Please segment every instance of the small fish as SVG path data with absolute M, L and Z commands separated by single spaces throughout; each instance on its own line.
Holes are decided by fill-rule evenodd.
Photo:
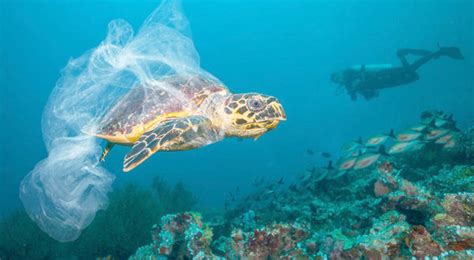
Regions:
M 444 113 L 443 111 L 439 110 L 427 110 L 422 112 L 420 118 L 423 119 L 438 117 L 442 117 Z
M 326 179 L 331 180 L 336 179 L 346 174 L 349 171 L 340 170 L 338 171 L 334 171 L 333 174 L 328 174 L 326 177 Z
M 320 155 L 325 158 L 330 158 L 331 156 L 331 154 L 327 152 L 321 152 Z
M 409 128 L 411 130 L 418 132 L 423 132 L 427 130 L 428 126 L 429 125 L 422 124 L 418 124 L 420 125 L 416 125 Z
M 453 118 L 453 114 L 448 115 L 450 116 L 445 116 L 444 119 L 448 122 L 445 127 L 446 128 L 452 129 L 450 130 L 460 131 L 456 126 L 456 122 Z
M 397 154 L 405 152 L 414 151 L 420 149 L 424 146 L 424 143 L 423 143 L 418 140 L 413 140 L 415 141 L 405 142 L 400 142 L 396 143 L 392 146 L 391 146 L 387 152 L 389 155 Z
M 435 126 L 437 118 L 438 119 L 443 119 L 446 117 L 443 111 L 423 111 L 420 118 L 422 123 L 427 125 L 431 125 Z M 441 123 L 441 121 L 437 123 Z
M 443 148 L 447 149 L 451 149 L 457 147 L 459 142 L 457 138 L 454 138 L 450 139 L 447 143 L 443 145 Z
M 322 180 L 327 176 L 330 171 L 328 170 L 319 170 L 321 171 L 317 171 L 314 173 L 313 174 L 314 178 L 313 176 L 312 182 L 316 183 Z
M 362 147 L 349 153 L 343 154 L 342 157 L 345 158 L 356 157 L 364 154 L 370 151 L 369 148 L 373 148 L 371 147 L 363 147 L 362 145 Z
M 415 140 L 421 137 L 423 133 L 411 130 L 406 130 L 408 131 L 404 131 L 396 135 L 396 137 L 397 141 L 402 142 L 406 142 Z
M 441 129 L 434 129 L 430 131 L 425 135 L 425 139 L 428 140 L 433 140 L 437 139 L 446 134 L 450 131 L 449 130 L 439 128 Z
M 430 119 L 434 116 L 432 111 L 423 111 L 421 114 L 420 119 L 423 120 Z
M 444 127 L 448 122 L 448 121 L 443 119 L 437 118 L 434 121 L 434 125 L 437 127 Z
M 438 144 L 444 144 L 448 143 L 448 141 L 452 139 L 454 135 L 453 133 L 449 133 L 445 135 L 440 137 L 441 138 L 436 139 L 435 143 Z
M 383 144 L 388 138 L 388 136 L 382 135 L 374 135 L 367 140 L 365 145 L 369 147 L 378 146 L 379 144 Z
M 431 118 L 425 118 L 427 119 L 422 119 L 421 122 L 421 124 L 429 126 L 427 125 L 433 125 L 434 127 L 434 123 L 435 119 Z
M 306 154 L 311 155 L 311 156 L 314 155 L 314 151 L 310 149 L 307 149 L 306 152 Z
M 360 157 L 359 157 L 355 163 L 354 168 L 355 170 L 362 169 L 366 168 L 374 164 L 381 156 L 382 155 L 377 153 L 375 154 L 367 154 Z
M 371 137 L 366 141 L 365 146 L 370 147 L 378 146 L 385 143 L 389 138 L 394 138 L 394 132 L 392 128 L 389 134 L 381 134 L 375 135 Z
M 362 137 L 361 139 L 360 137 L 358 141 L 352 141 L 345 144 L 341 147 L 341 151 L 344 153 L 348 153 L 358 149 L 362 147 Z
M 356 161 L 357 158 L 356 157 L 352 157 L 350 158 L 344 159 L 339 163 L 338 168 L 339 171 L 345 171 L 351 169 L 354 165 Z
M 359 150 L 353 151 L 345 154 L 344 152 L 340 157 L 346 159 L 344 158 L 349 158 L 358 156 L 361 152 Z
M 362 154 L 363 152 L 363 150 L 361 149 L 354 151 L 349 154 L 348 153 L 348 157 L 356 157 Z

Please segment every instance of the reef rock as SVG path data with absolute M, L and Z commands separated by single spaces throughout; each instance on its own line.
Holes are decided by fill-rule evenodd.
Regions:
M 211 227 L 201 221 L 200 215 L 193 213 L 185 213 L 165 216 L 152 232 L 153 243 L 138 250 L 134 259 L 142 259 L 148 256 L 161 256 L 205 259 L 409 259 L 413 258 L 464 259 L 474 259 L 474 128 L 463 133 L 454 127 L 442 138 L 428 142 L 417 142 L 423 144 L 415 151 L 400 152 L 395 155 L 382 154 L 369 166 L 340 171 L 332 167 L 321 168 L 313 167 L 291 183 L 285 184 L 279 180 L 259 184 L 254 192 L 243 198 L 228 203 L 221 226 L 212 225 L 217 238 L 213 241 Z M 385 150 L 362 147 L 363 143 L 357 142 L 356 146 L 369 153 Z M 454 121 L 450 118 L 450 124 L 454 126 Z
M 201 215 L 193 212 L 186 212 L 184 213 L 167 215 L 162 217 L 160 225 L 155 225 L 152 230 L 152 244 L 139 248 L 135 254 L 129 259 L 147 259 L 151 257 L 164 256 L 169 256 L 173 258 L 177 258 L 190 257 L 197 258 L 214 257 L 211 251 L 210 246 L 212 239 L 212 230 L 205 224 L 201 220 Z

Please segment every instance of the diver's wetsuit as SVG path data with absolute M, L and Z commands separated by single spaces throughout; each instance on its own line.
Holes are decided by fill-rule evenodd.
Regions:
M 357 96 L 357 93 L 361 95 L 367 100 L 378 96 L 378 90 L 381 89 L 399 86 L 413 82 L 419 79 L 419 75 L 416 73 L 417 69 L 432 59 L 437 59 L 442 55 L 446 55 L 456 59 L 461 59 L 463 58 L 458 48 L 453 47 L 443 48 L 435 52 L 416 49 L 401 49 L 397 51 L 397 55 L 403 65 L 400 67 L 383 68 L 378 70 L 366 70 L 363 64 L 360 69 L 345 69 L 339 77 L 333 76 L 333 81 L 345 87 L 352 100 L 356 100 Z M 411 64 L 409 64 L 406 57 L 409 55 L 417 55 L 422 57 Z

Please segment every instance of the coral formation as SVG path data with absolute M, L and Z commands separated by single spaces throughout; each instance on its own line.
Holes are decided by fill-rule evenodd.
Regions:
M 273 224 L 263 227 L 254 229 L 253 231 L 245 232 L 240 229 L 234 229 L 226 244 L 225 257 L 230 259 L 249 258 L 264 259 L 270 257 L 284 257 L 289 258 L 299 256 L 303 254 L 303 247 L 300 243 L 308 237 L 309 233 L 308 228 L 298 223 L 294 223 L 290 224 Z
M 141 247 L 130 259 L 143 259 L 149 257 L 161 255 L 164 256 L 169 256 L 177 258 L 182 257 L 193 257 L 197 258 L 212 257 L 210 246 L 212 239 L 212 230 L 205 224 L 201 220 L 201 215 L 193 212 L 187 212 L 183 213 L 166 215 L 161 218 L 160 225 L 153 226 L 152 233 L 153 242 L 149 246 Z
M 213 225 L 214 237 L 209 250 L 210 237 L 206 244 L 206 249 L 200 248 L 199 254 L 208 257 L 234 259 L 274 259 L 278 258 L 295 259 L 380 259 L 436 257 L 450 259 L 472 259 L 474 255 L 474 168 L 473 148 L 474 132 L 471 128 L 464 132 L 457 130 L 453 119 L 440 113 L 433 113 L 429 125 L 416 126 L 415 129 L 426 129 L 418 134 L 408 131 L 392 138 L 424 138 L 428 141 L 411 142 L 409 150 L 403 141 L 395 144 L 406 150 L 389 155 L 360 155 L 354 160 L 345 161 L 346 166 L 320 168 L 314 167 L 294 182 L 286 185 L 279 181 L 260 186 L 255 192 L 226 210 L 224 223 Z M 186 250 L 174 256 L 196 257 L 198 251 Z M 387 142 L 391 137 L 380 135 L 371 139 L 371 145 L 381 138 Z M 361 147 L 361 143 L 352 142 L 347 148 Z M 170 255 L 168 251 L 161 254 L 155 250 L 153 256 Z M 154 239 L 155 245 L 164 239 Z M 166 226 L 166 221 L 162 220 L 162 228 Z M 341 167 L 353 169 L 341 171 Z M 182 215 L 176 214 L 172 218 L 178 218 Z

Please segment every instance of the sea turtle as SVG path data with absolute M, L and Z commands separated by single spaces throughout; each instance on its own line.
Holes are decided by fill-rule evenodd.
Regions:
M 156 83 L 151 83 L 145 86 L 137 86 L 124 95 L 101 119 L 97 131 L 94 135 L 107 141 L 107 145 L 101 156 L 101 162 L 115 144 L 132 146 L 131 150 L 124 158 L 123 171 L 128 172 L 141 163 L 157 151 L 177 151 L 193 149 L 216 142 L 226 137 L 250 137 L 257 138 L 277 126 L 279 122 L 287 119 L 282 106 L 276 98 L 256 93 L 233 94 L 221 83 L 212 77 L 194 76 L 171 76 Z

